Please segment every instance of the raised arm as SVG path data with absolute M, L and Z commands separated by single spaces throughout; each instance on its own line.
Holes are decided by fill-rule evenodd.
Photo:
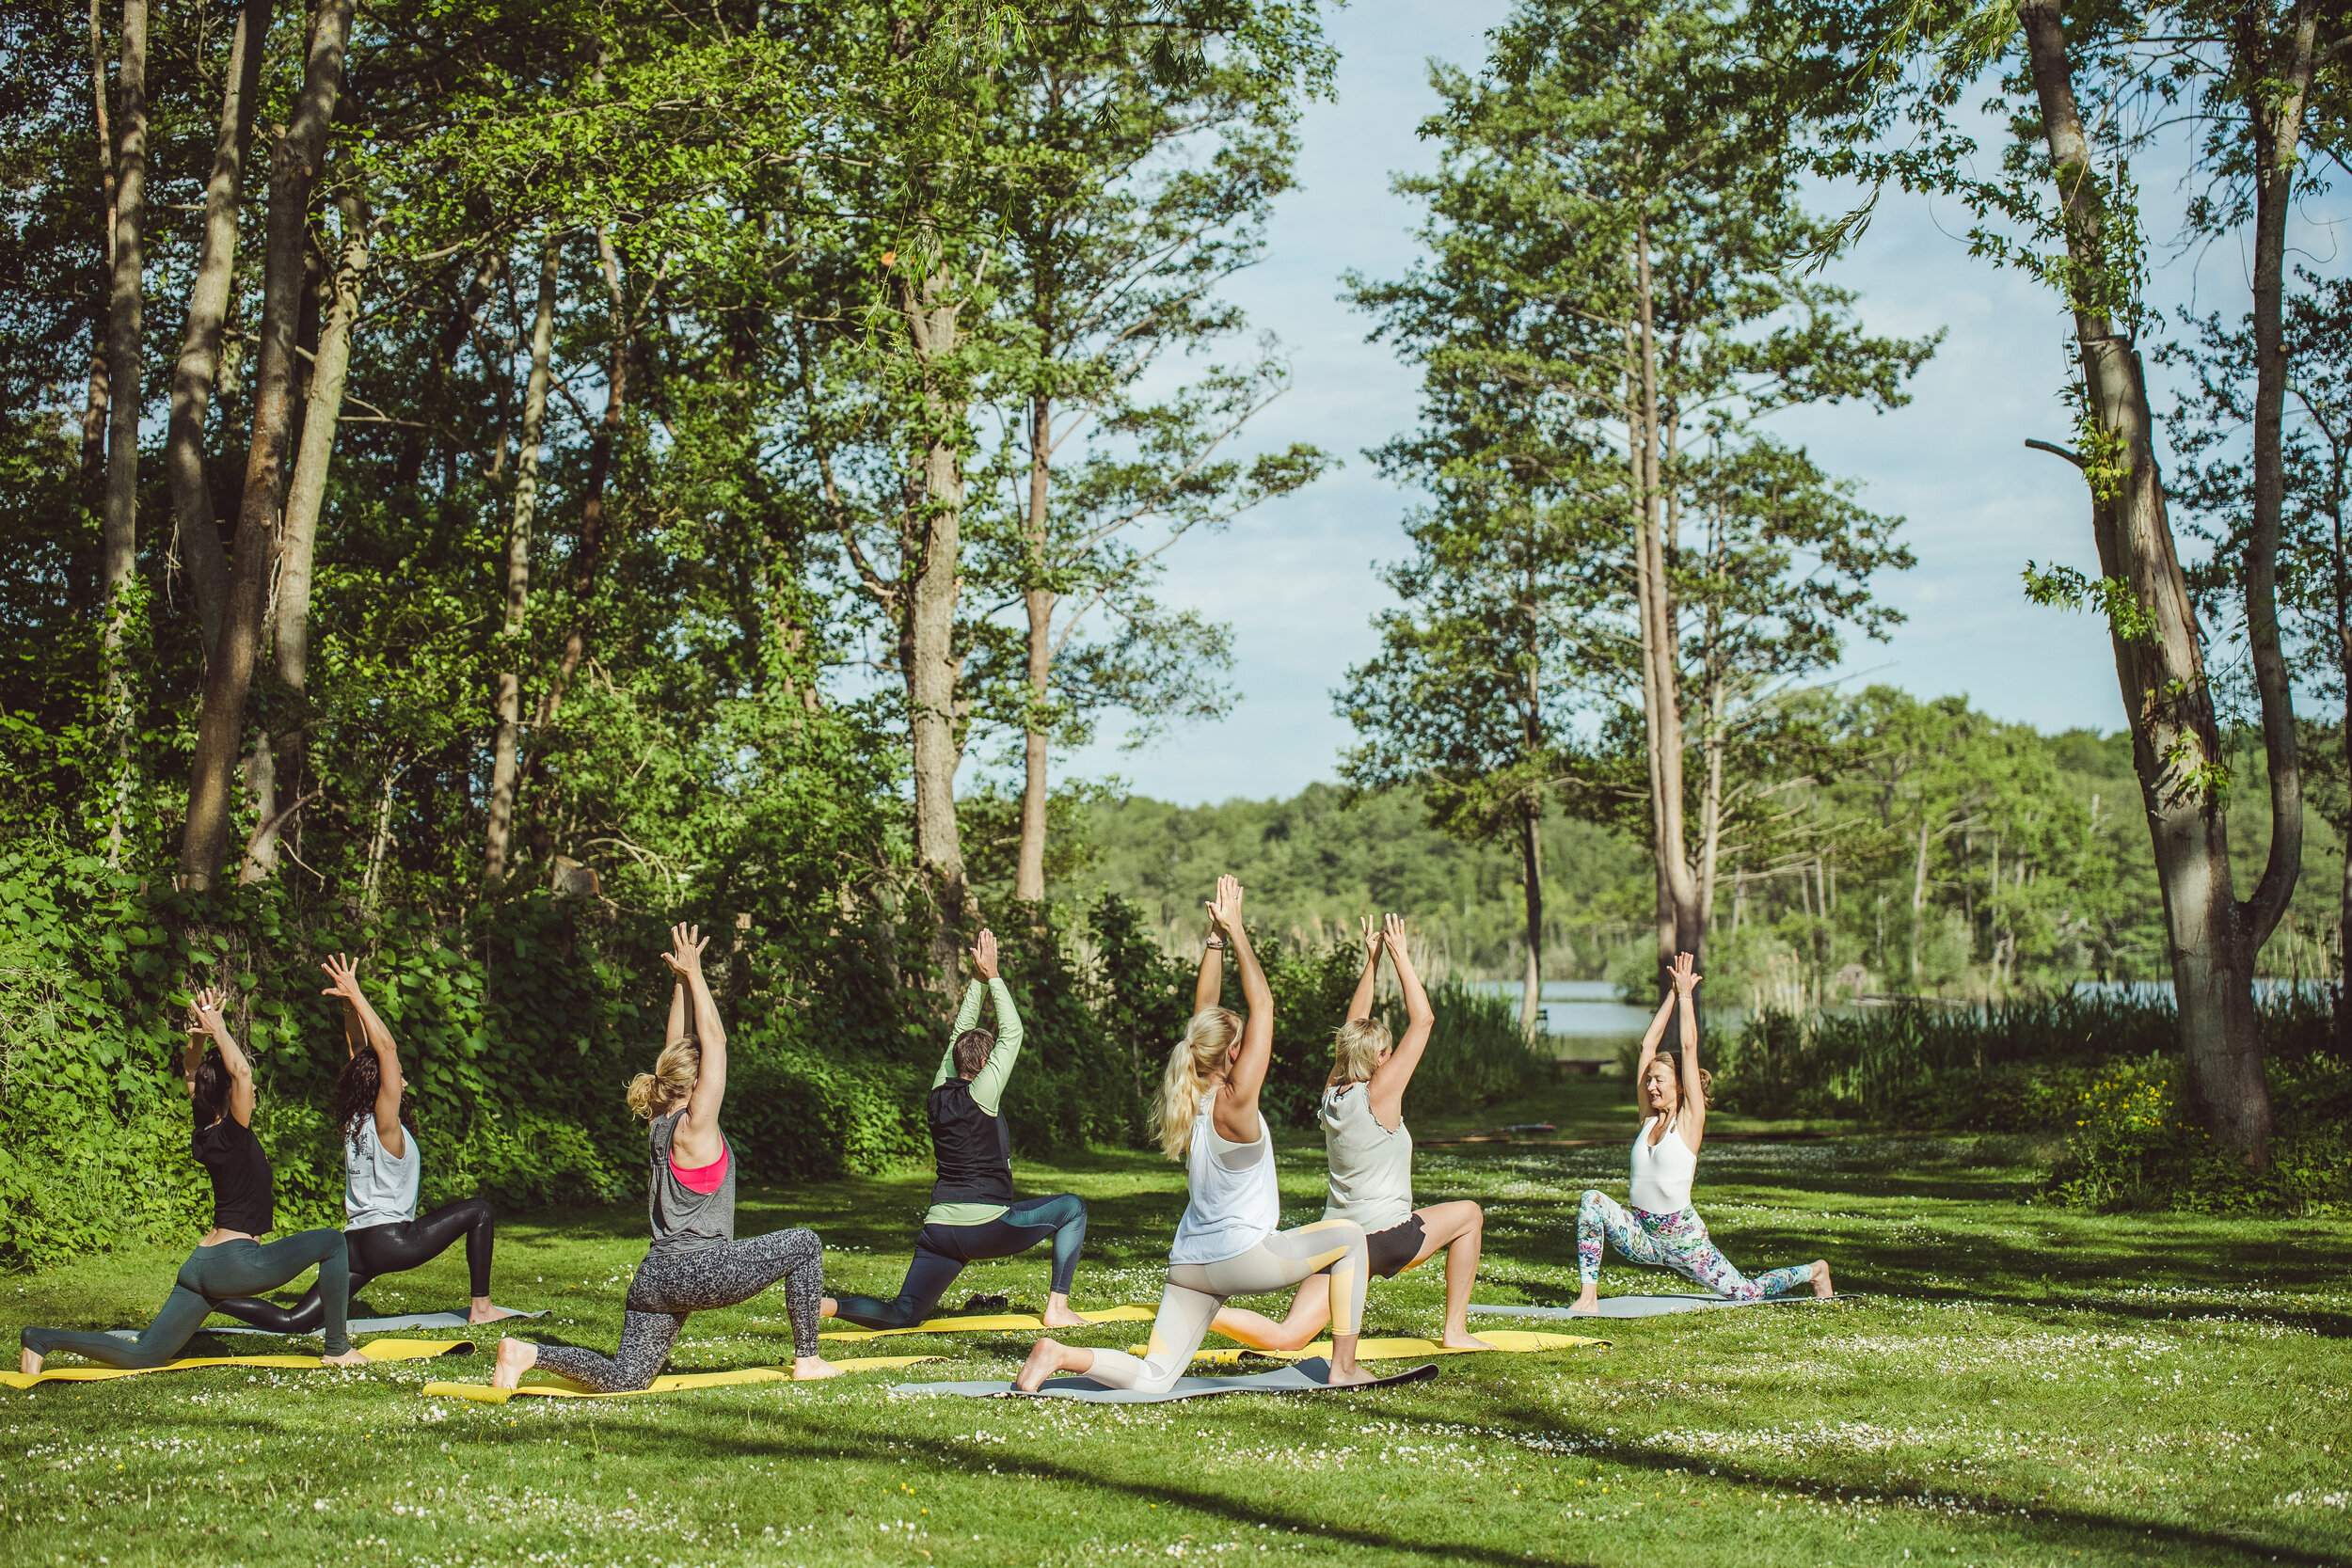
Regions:
M 1359 1022 L 1369 1018 L 1375 994 L 1377 974 L 1382 950 L 1383 933 L 1371 915 L 1359 917 L 1360 935 L 1366 949 L 1365 964 L 1346 1014 L 1347 1022 Z
M 1243 891 L 1236 878 L 1220 877 L 1216 899 L 1207 907 L 1234 955 L 1247 1010 L 1239 1053 L 1227 1075 L 1225 1091 L 1217 1095 L 1213 1123 L 1218 1134 L 1232 1143 L 1255 1142 L 1262 1125 L 1257 1102 L 1270 1061 L 1274 1002 L 1265 976 L 1250 944 L 1242 918 Z
M 1676 995 L 1669 994 L 1661 1003 L 1642 1039 L 1633 1079 L 1636 1088 L 1637 1103 L 1646 1103 L 1640 1098 L 1643 1092 L 1639 1086 L 1645 1080 L 1649 1065 L 1655 1057 L 1677 1003 Z
M 1692 996 L 1701 978 L 1695 974 L 1692 955 L 1678 954 L 1673 975 L 1679 1022 L 1681 1111 L 1677 1129 L 1694 1155 L 1702 1144 L 1707 1106 L 1698 1056 L 1699 1033 Z
M 716 1163 L 724 1148 L 719 1132 L 719 1119 L 726 1086 L 725 1032 L 702 968 L 702 954 L 708 942 L 694 926 L 682 924 L 673 927 L 673 949 L 663 959 L 686 986 L 693 1010 L 700 1057 L 699 1074 L 674 1142 L 681 1164 L 701 1165 Z
M 1434 1022 L 1434 1010 L 1409 957 L 1403 917 L 1392 913 L 1386 917 L 1385 942 L 1398 976 L 1406 1014 L 1406 1030 L 1384 1063 L 1375 1069 L 1368 1089 L 1370 1110 L 1383 1126 L 1393 1129 L 1402 1119 L 1402 1100 L 1428 1043 Z
M 194 999 L 195 1011 L 205 1037 L 220 1049 L 231 1081 L 227 1111 L 241 1125 L 249 1127 L 255 1105 L 255 1090 L 251 1063 L 224 1025 L 225 994 L 215 987 L 200 990 Z M 190 1090 L 193 1095 L 194 1065 L 201 1056 L 201 1046 L 192 1034 L 187 1057 Z
M 977 976 L 985 984 L 993 1007 L 995 1039 L 989 1057 L 972 1082 L 971 1095 L 975 1103 L 988 1115 L 998 1115 L 1002 1094 L 1016 1062 L 1024 1037 L 1024 1030 L 1009 991 L 998 970 L 996 942 L 991 931 L 983 929 L 971 954 Z
M 1213 921 L 1210 935 L 1204 942 L 1203 952 L 1196 978 L 1194 1015 L 1209 1010 L 1219 1005 L 1222 984 L 1222 962 L 1228 939 L 1218 935 Z
M 341 953 L 321 965 L 332 982 L 322 993 L 342 999 L 348 1020 L 358 1021 L 365 1048 L 374 1051 L 379 1069 L 379 1084 L 373 1111 L 377 1135 L 387 1152 L 394 1159 L 405 1158 L 405 1142 L 399 1113 L 405 1084 L 397 1054 L 396 1042 L 360 987 L 353 961 Z
M 664 1048 L 677 1044 L 685 1037 L 689 1014 L 689 988 L 683 976 L 674 974 L 673 990 L 665 1028 Z

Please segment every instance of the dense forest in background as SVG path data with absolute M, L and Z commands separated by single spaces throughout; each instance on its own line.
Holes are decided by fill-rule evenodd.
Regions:
M 1718 913 L 1710 989 L 1720 1001 L 1793 1012 L 1860 995 L 1988 999 L 2093 980 L 2169 981 L 2162 912 L 2125 736 L 2070 731 L 2051 736 L 1987 718 L 1956 700 L 1926 705 L 1883 687 L 1844 699 L 1849 756 L 1828 783 L 1801 791 L 1804 854 L 1762 866 L 1734 866 Z M 1462 840 L 1435 828 L 1418 793 L 1395 789 L 1353 798 L 1340 786 L 1315 784 L 1288 800 L 1236 800 L 1187 809 L 1139 797 L 1094 803 L 1055 895 L 1079 900 L 1110 893 L 1136 903 L 1171 952 L 1198 951 L 1200 879 L 1229 866 L 1244 878 L 1262 921 L 1303 942 L 1343 941 L 1363 911 L 1396 910 L 1410 914 L 1437 978 L 1518 979 L 1524 968 L 1519 859 L 1508 844 Z M 1555 807 L 1544 819 L 1544 978 L 1614 981 L 1636 1002 L 1648 996 L 1654 890 L 1647 849 L 1632 833 L 1567 816 Z M 2322 798 L 2326 825 L 2305 840 L 2307 865 L 2292 916 L 2264 955 L 2265 975 L 2326 980 L 2340 974 L 2335 903 L 2341 804 Z M 2259 741 L 2236 736 L 2253 780 L 2243 818 L 2261 843 Z M 1889 736 L 1923 736 L 1931 756 L 1901 754 Z

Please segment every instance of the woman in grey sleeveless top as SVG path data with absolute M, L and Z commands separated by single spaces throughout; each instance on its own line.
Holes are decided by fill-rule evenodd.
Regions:
M 500 1345 L 492 1386 L 515 1388 L 524 1371 L 538 1365 L 601 1392 L 642 1391 L 658 1376 L 691 1312 L 738 1306 L 782 1281 L 796 1350 L 793 1376 L 802 1381 L 839 1375 L 817 1352 L 822 1293 L 820 1241 L 813 1230 L 794 1228 L 738 1241 L 734 1236 L 737 1168 L 718 1119 L 725 1090 L 725 1033 L 699 961 L 705 940 L 691 925 L 673 927 L 674 948 L 662 957 L 675 976 L 667 1039 L 652 1073 L 639 1075 L 627 1089 L 630 1107 L 650 1123 L 648 1210 L 653 1243 L 630 1284 L 618 1352 L 613 1358 L 571 1346 L 543 1346 L 507 1338 Z M 690 991 L 696 1030 L 685 1029 Z
M 1370 1273 L 1375 1279 L 1391 1277 L 1445 1251 L 1446 1301 L 1441 1342 L 1452 1349 L 1488 1350 L 1467 1327 L 1467 1308 L 1483 1247 L 1483 1210 L 1467 1199 L 1415 1209 L 1412 1202 L 1412 1138 L 1403 1122 L 1402 1100 L 1427 1044 L 1435 1015 L 1409 957 L 1403 918 L 1391 912 L 1378 930 L 1368 917 L 1361 924 L 1368 957 L 1345 1022 L 1334 1034 L 1335 1064 L 1319 1106 L 1330 1173 L 1326 1218 L 1350 1219 L 1366 1230 Z M 1287 1318 L 1279 1323 L 1254 1312 L 1226 1307 L 1212 1324 L 1220 1333 L 1255 1348 L 1290 1351 L 1309 1345 L 1329 1320 L 1329 1276 L 1320 1274 L 1302 1283 Z M 1407 1015 L 1404 1038 L 1391 1046 L 1387 1025 L 1370 1016 L 1383 951 L 1395 964 Z

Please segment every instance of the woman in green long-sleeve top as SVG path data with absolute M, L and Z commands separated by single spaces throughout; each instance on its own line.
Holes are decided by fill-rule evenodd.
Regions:
M 1048 1326 L 1075 1327 L 1085 1323 L 1067 1304 L 1088 1222 L 1084 1201 L 1072 1193 L 1017 1201 L 1011 1176 L 1009 1133 L 1000 1111 L 1001 1097 L 1018 1055 L 1024 1034 L 1009 992 L 997 971 L 995 938 L 984 929 L 971 954 L 975 971 L 927 1101 L 937 1174 L 928 1212 L 900 1291 L 893 1302 L 853 1295 L 825 1301 L 824 1313 L 872 1329 L 911 1327 L 926 1320 L 968 1262 L 1015 1256 L 1050 1238 L 1053 1245 L 1051 1293 L 1041 1321 Z M 993 1003 L 996 1026 L 993 1033 L 977 1027 L 983 1000 Z

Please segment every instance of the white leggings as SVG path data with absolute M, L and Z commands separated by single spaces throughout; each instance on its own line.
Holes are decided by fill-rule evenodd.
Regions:
M 1336 1337 L 1359 1334 L 1369 1274 L 1364 1231 L 1351 1221 L 1328 1219 L 1297 1228 L 1269 1235 L 1238 1256 L 1213 1263 L 1171 1265 L 1144 1359 L 1118 1350 L 1095 1350 L 1088 1376 L 1112 1387 L 1162 1393 L 1171 1388 L 1185 1370 L 1227 1296 L 1277 1291 L 1296 1285 L 1329 1265 L 1332 1330 Z

